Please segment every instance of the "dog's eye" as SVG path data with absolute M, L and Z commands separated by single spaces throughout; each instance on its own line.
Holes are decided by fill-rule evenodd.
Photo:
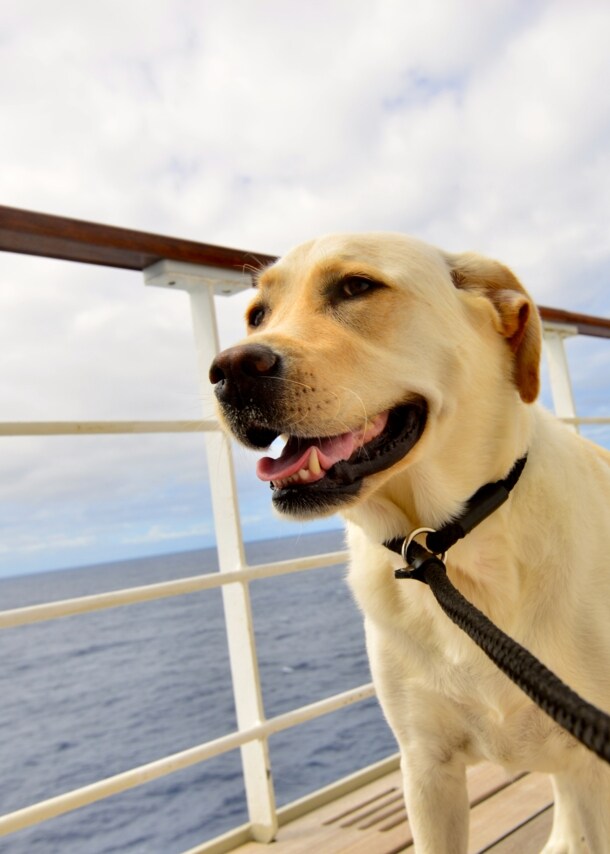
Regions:
M 247 322 L 250 327 L 253 328 L 260 326 L 264 319 L 266 314 L 266 309 L 262 306 L 253 306 L 249 311 L 247 317 Z
M 350 276 L 343 279 L 340 284 L 340 291 L 342 295 L 347 298 L 352 298 L 357 297 L 373 289 L 376 283 L 362 276 Z

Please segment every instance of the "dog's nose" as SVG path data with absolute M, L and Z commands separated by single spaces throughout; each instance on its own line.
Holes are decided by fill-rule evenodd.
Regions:
M 277 376 L 281 373 L 281 357 L 268 346 L 257 344 L 246 344 L 236 346 L 223 351 L 214 360 L 210 368 L 209 377 L 212 384 L 216 385 L 216 394 L 221 402 L 228 401 L 237 394 L 248 390 L 258 379 Z

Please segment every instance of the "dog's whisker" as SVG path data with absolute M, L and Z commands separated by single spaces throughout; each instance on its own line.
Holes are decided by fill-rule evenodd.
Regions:
M 344 386 L 338 386 L 339 388 L 352 394 L 357 399 L 361 406 L 363 411 L 364 417 L 364 430 L 366 433 L 369 423 L 369 417 L 367 411 L 366 406 L 361 396 L 356 392 L 348 387 Z
M 242 266 L 242 272 L 248 272 L 252 274 L 256 280 L 261 273 L 267 268 L 268 264 L 261 259 L 253 258 L 252 262 L 245 262 Z

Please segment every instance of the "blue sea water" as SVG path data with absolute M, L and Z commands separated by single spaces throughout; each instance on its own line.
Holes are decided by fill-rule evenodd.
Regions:
M 0 815 L 231 732 L 235 722 L 220 591 L 214 590 L 0 631 Z M 247 820 L 239 751 L 233 752 L 1 839 L 0 850 L 6 854 L 178 854 Z M 338 566 L 257 581 L 250 586 L 266 716 L 270 717 L 370 681 L 361 620 L 344 581 L 345 567 Z M 369 700 L 279 734 L 270 739 L 271 763 L 279 806 L 397 750 L 375 700 Z M 204 550 L 1 580 L 0 609 L 189 576 L 217 569 L 215 550 Z M 252 544 L 247 547 L 250 564 L 342 548 L 340 533 L 331 532 Z

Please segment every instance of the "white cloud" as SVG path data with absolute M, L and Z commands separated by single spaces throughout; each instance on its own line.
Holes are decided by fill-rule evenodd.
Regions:
M 610 217 L 610 9 L 601 2 L 434 0 L 428 3 L 270 0 L 104 0 L 95 4 L 66 0 L 8 0 L 0 11 L 0 101 L 3 105 L 3 131 L 0 137 L 0 201 L 6 204 L 273 253 L 326 230 L 407 230 L 453 250 L 478 248 L 513 266 L 541 303 L 607 314 L 608 224 Z M 0 255 L 1 419 L 200 418 L 201 404 L 186 296 L 143 287 L 139 274 L 5 255 Z M 168 484 L 184 483 L 191 445 L 138 441 L 76 440 L 10 440 L 10 453 L 0 454 L 0 493 L 6 503 L 48 500 L 58 514 L 80 499 L 93 515 L 102 497 L 117 491 L 116 519 L 103 501 L 104 518 L 120 527 L 119 499 L 129 505 L 129 490 L 155 496 Z M 241 337 L 245 295 L 221 301 L 223 342 Z M 595 389 L 587 399 L 597 409 L 603 393 L 598 387 L 610 354 L 594 352 Z M 133 515 L 150 513 L 149 528 L 165 524 L 154 499 L 131 505 Z M 189 531 L 198 513 L 183 504 L 172 529 Z M 236 457 L 240 472 L 253 465 L 251 453 Z M 63 538 L 70 538 L 68 510 L 64 520 Z M 123 476 L 133 465 L 138 473 L 131 482 Z M 257 486 L 257 502 L 268 500 Z
M 140 534 L 128 536 L 124 538 L 124 543 L 147 544 L 154 544 L 169 540 L 180 540 L 193 537 L 202 538 L 209 537 L 213 532 L 213 526 L 209 523 L 201 523 L 190 526 L 186 529 L 182 529 L 170 528 L 158 525 L 152 526 Z

